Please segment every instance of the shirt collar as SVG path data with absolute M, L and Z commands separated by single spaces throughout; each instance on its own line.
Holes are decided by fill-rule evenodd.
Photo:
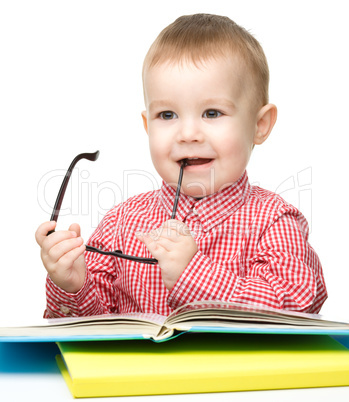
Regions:
M 207 231 L 225 220 L 245 203 L 250 193 L 250 186 L 246 170 L 238 180 L 228 187 L 209 196 L 198 200 L 192 197 L 180 193 L 176 215 L 176 219 L 184 222 L 189 213 L 195 208 L 195 213 L 201 221 L 204 231 Z M 170 217 L 172 213 L 176 190 L 171 187 L 167 183 L 163 182 L 160 194 L 160 198 L 162 205 Z

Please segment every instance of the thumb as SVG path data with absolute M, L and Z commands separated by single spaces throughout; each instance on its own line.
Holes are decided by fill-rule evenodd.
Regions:
M 156 246 L 154 241 L 148 233 L 136 233 L 136 238 L 144 244 L 147 248 L 150 253 L 151 253 L 154 251 L 155 247 Z
M 79 224 L 75 223 L 74 223 L 70 225 L 69 230 L 69 231 L 73 231 L 76 232 L 78 238 L 79 237 L 81 236 L 81 230 Z

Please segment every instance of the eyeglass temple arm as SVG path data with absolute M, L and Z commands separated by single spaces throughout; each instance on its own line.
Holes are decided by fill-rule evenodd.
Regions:
M 142 263 L 153 265 L 156 265 L 158 262 L 158 260 L 153 258 L 148 258 L 132 256 L 131 255 L 123 254 L 121 250 L 109 251 L 102 250 L 92 246 L 86 245 L 86 251 L 95 252 L 100 253 L 98 254 L 108 255 L 125 259 L 137 262 Z
M 76 156 L 71 163 L 64 178 L 59 191 L 53 210 L 50 220 L 57 222 L 59 213 L 68 183 L 73 170 L 78 161 L 82 159 L 86 159 L 92 161 L 96 161 L 99 156 L 99 151 L 92 153 L 82 153 Z M 54 232 L 54 230 L 48 233 L 48 235 Z
M 179 177 L 177 187 L 175 198 L 171 219 L 175 219 L 176 215 L 177 208 L 180 192 L 183 175 L 183 170 L 187 163 L 186 159 L 183 159 L 181 162 Z

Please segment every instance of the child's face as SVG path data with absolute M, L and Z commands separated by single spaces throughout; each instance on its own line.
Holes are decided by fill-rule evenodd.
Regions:
M 145 128 L 148 133 L 152 160 L 157 171 L 167 183 L 175 187 L 177 182 L 181 159 L 188 159 L 188 164 L 184 170 L 182 186 L 182 192 L 193 197 L 203 197 L 216 192 L 237 181 L 245 170 L 251 154 L 257 129 L 257 110 L 251 106 L 253 99 L 247 81 L 243 76 L 244 72 L 237 61 L 220 58 L 206 62 L 198 67 L 190 63 L 169 65 L 163 64 L 153 67 L 146 73 L 144 81 L 146 111 L 142 113 Z

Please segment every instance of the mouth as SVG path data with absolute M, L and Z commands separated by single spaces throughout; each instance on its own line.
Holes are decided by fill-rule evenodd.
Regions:
M 208 158 L 193 157 L 191 158 L 185 158 L 178 161 L 178 163 L 183 164 L 185 165 L 183 166 L 199 166 L 209 164 L 214 159 Z

